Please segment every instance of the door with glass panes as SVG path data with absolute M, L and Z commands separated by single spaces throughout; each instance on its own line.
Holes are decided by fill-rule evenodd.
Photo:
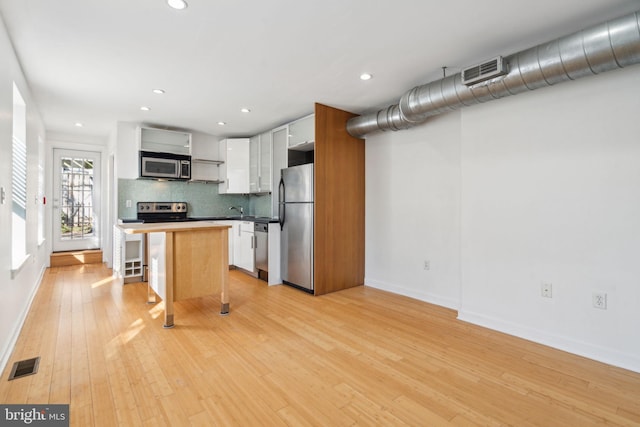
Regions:
M 53 239 L 52 248 L 54 252 L 94 249 L 100 248 L 100 232 L 99 228 L 100 218 L 100 153 L 96 152 L 62 149 L 55 149 L 53 159 L 53 177 L 54 181 L 53 192 Z

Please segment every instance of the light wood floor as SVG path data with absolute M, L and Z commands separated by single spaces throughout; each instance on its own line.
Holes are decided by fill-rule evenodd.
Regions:
M 48 269 L 11 359 L 0 380 L 0 403 L 70 403 L 71 426 L 162 425 L 298 426 L 405 425 L 413 426 L 468 425 L 561 426 L 640 425 L 640 375 L 458 321 L 453 311 L 370 288 L 360 287 L 316 298 L 287 286 L 270 287 L 239 272 L 231 272 L 231 315 L 218 316 L 219 300 L 211 297 L 175 303 L 176 328 L 168 330 L 162 328 L 161 304 L 147 306 L 145 284 L 117 285 L 101 264 Z M 12 362 L 41 355 L 38 374 L 7 382 Z

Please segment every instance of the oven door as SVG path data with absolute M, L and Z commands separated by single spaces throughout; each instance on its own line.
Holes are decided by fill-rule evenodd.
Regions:
M 140 176 L 148 178 L 180 178 L 181 173 L 180 161 L 175 159 L 162 158 L 148 157 L 141 154 L 140 167 Z

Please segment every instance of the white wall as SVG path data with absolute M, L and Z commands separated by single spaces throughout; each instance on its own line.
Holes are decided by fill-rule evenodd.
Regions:
M 460 271 L 460 111 L 432 118 L 428 125 L 397 132 L 384 132 L 366 138 L 366 222 L 365 281 L 367 285 L 414 297 L 422 300 L 457 309 L 459 305 Z M 429 261 L 429 270 L 424 269 L 424 261 Z
M 0 186 L 5 189 L 7 197 L 5 203 L 0 206 L 0 371 L 4 368 L 12 350 L 48 260 L 48 240 L 38 246 L 37 226 L 38 216 L 38 203 L 41 203 L 38 193 L 38 166 L 42 163 L 38 153 L 38 138 L 45 139 L 44 127 L 10 43 L 4 25 L 0 18 L 0 61 L 3 65 L 0 69 Z M 27 215 L 27 253 L 31 255 L 21 270 L 12 278 L 11 269 L 11 180 L 13 93 L 13 81 L 17 85 L 27 105 L 27 150 L 28 154 L 27 177 L 27 199 L 29 203 Z M 47 235 L 50 228 L 48 219 L 45 223 L 45 231 Z
M 636 259 L 640 254 L 640 66 L 636 66 L 468 108 L 404 132 L 375 134 L 367 138 L 367 190 L 366 283 L 460 310 L 458 318 L 640 372 L 640 263 Z M 607 292 L 608 310 L 592 308 L 592 292 Z M 541 298 L 540 287 L 543 282 L 553 283 L 553 299 Z M 431 271 L 421 270 L 421 259 L 431 258 Z M 454 194 L 444 194 L 447 185 Z

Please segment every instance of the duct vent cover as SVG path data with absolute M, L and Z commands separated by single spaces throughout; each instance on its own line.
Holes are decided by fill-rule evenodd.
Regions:
M 40 359 L 40 357 L 24 360 L 14 363 L 9 377 L 9 381 L 19 378 L 37 373 Z
M 495 58 L 477 65 L 468 67 L 462 70 L 462 83 L 467 86 L 470 86 L 474 84 L 500 76 L 507 74 L 507 68 L 501 56 Z

